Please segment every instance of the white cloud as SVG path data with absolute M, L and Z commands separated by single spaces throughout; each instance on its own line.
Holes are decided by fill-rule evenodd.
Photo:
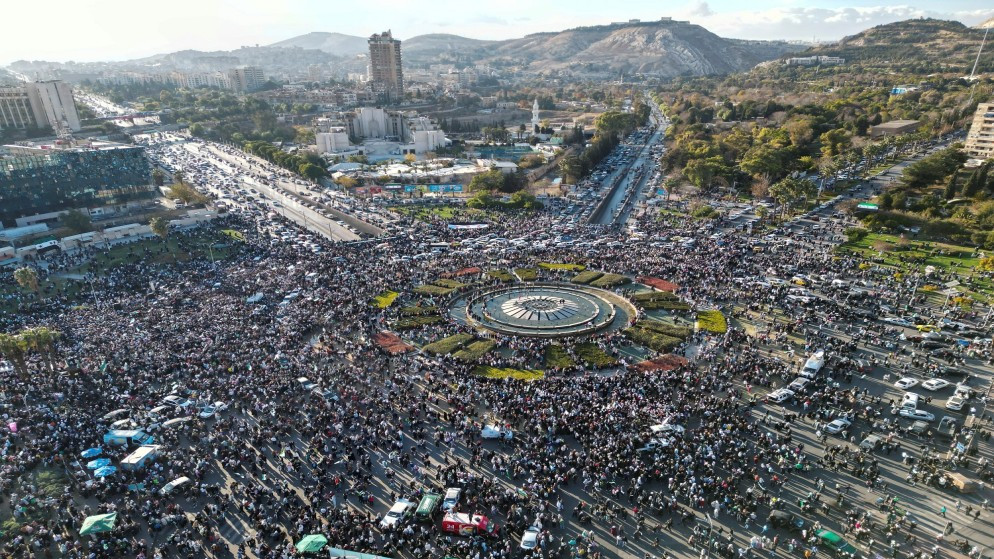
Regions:
M 833 40 L 857 33 L 870 27 L 902 20 L 923 17 L 961 21 L 968 25 L 975 25 L 994 15 L 994 10 L 982 9 L 951 12 L 944 12 L 905 5 L 826 8 L 787 6 L 754 11 L 740 11 L 714 12 L 703 1 L 679 15 L 721 36 L 748 39 L 770 39 Z

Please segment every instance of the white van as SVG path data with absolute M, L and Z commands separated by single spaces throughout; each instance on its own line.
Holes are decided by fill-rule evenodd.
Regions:
M 903 397 L 900 406 L 901 410 L 917 410 L 920 397 L 919 394 L 912 392 L 906 392 Z
M 167 495 L 175 490 L 180 487 L 190 482 L 190 478 L 183 476 L 167 483 L 161 488 L 160 493 L 163 495 Z

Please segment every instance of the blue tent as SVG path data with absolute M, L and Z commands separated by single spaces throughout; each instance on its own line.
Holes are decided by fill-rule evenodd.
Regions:
M 109 476 L 113 474 L 117 471 L 117 467 L 108 465 L 95 470 L 94 475 L 96 477 L 101 478 Z
M 87 469 L 98 470 L 96 469 L 102 468 L 109 465 L 111 461 L 109 458 L 100 458 L 91 461 L 87 463 Z
M 94 458 L 98 456 L 102 453 L 102 448 L 98 447 L 87 449 L 82 452 L 81 455 L 82 458 L 87 459 Z

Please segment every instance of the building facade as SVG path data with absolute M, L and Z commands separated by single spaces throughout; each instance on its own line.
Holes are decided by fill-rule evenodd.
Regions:
M 228 73 L 231 89 L 238 92 L 248 92 L 260 89 L 265 83 L 265 75 L 261 68 L 253 66 L 244 66 L 231 69 Z
M 979 104 L 966 139 L 964 150 L 969 158 L 985 160 L 994 158 L 994 102 Z
M 0 149 L 0 222 L 5 226 L 13 226 L 20 217 L 50 214 L 53 221 L 58 218 L 58 213 L 73 209 L 90 209 L 129 205 L 154 199 L 157 191 L 151 181 L 151 170 L 143 147 L 118 146 L 95 149 L 45 149 L 17 146 Z
M 395 103 L 402 100 L 404 91 L 401 51 L 401 41 L 393 38 L 389 30 L 379 34 L 374 34 L 368 39 L 370 61 L 369 68 L 369 78 L 375 92 L 379 94 L 388 103 Z
M 61 127 L 78 132 L 81 128 L 81 124 L 70 85 L 61 81 L 41 81 L 10 87 L 0 87 L 0 129 L 21 129 L 50 127 L 54 129 Z

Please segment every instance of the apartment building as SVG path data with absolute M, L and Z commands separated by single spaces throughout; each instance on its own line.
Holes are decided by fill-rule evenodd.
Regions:
M 979 159 L 984 160 L 994 158 L 994 102 L 979 104 L 969 131 L 967 137 L 964 150 L 970 159 Z
M 53 80 L 36 82 L 10 87 L 0 87 L 0 129 L 18 129 L 50 127 L 54 129 L 58 124 L 73 131 L 80 131 L 81 125 L 70 85 L 61 81 Z
M 388 104 L 402 101 L 404 90 L 401 51 L 401 41 L 393 38 L 390 30 L 381 33 L 372 35 L 368 41 L 370 61 L 369 68 L 369 79 L 372 83 L 374 91 L 382 96 Z

